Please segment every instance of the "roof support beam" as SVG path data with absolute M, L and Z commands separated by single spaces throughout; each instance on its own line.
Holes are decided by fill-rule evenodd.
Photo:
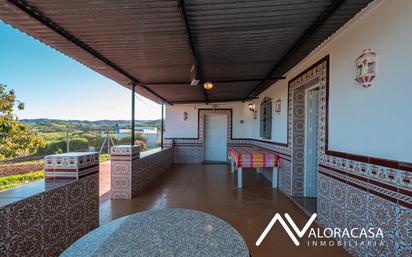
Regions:
M 41 12 L 34 7 L 29 4 L 25 1 L 21 0 L 7 0 L 12 4 L 33 18 L 76 45 L 93 56 L 112 68 L 127 78 L 135 84 L 140 86 L 164 102 L 168 101 L 153 91 L 149 88 L 143 83 L 113 62 L 104 56 L 96 50 L 72 34 L 68 32 L 62 27 L 46 16 Z
M 161 128 L 160 126 L 161 132 L 160 134 L 161 138 L 161 149 L 165 148 L 164 147 L 164 103 L 161 103 Z
M 213 83 L 233 83 L 250 82 L 255 82 L 263 80 L 264 79 L 242 79 L 238 80 L 234 79 L 236 80 L 213 80 Z M 149 82 L 145 84 L 150 85 L 182 85 L 187 84 L 191 85 L 189 81 L 186 82 Z M 269 78 L 269 80 L 273 80 L 286 79 L 286 77 L 282 76 L 278 77 L 273 77 Z
M 170 103 L 175 104 L 198 104 L 207 103 L 205 104 L 212 103 L 216 103 L 233 102 L 242 102 L 251 101 L 259 98 L 255 97 L 252 97 L 254 98 L 245 98 L 247 99 L 241 98 L 226 99 L 218 100 L 209 100 L 208 102 L 204 101 L 193 100 L 183 101 L 173 101 Z
M 288 60 L 288 58 L 296 52 L 305 42 L 330 16 L 345 0 L 334 0 L 321 14 L 317 19 L 302 35 L 295 43 L 286 53 L 274 66 L 267 75 L 266 78 L 259 82 L 259 84 L 245 97 L 248 98 L 254 96 L 259 93 L 261 89 L 265 86 L 266 83 L 273 74 L 284 62 Z
M 178 5 L 182 15 L 184 22 L 188 39 L 189 46 L 190 46 L 194 62 L 198 75 L 200 76 L 199 79 L 201 83 L 203 82 L 203 78 L 202 69 L 200 62 L 199 57 L 194 46 L 193 40 L 187 15 L 184 0 L 178 0 Z M 204 96 L 204 100 L 207 104 L 208 100 L 208 94 L 201 84 L 201 89 Z

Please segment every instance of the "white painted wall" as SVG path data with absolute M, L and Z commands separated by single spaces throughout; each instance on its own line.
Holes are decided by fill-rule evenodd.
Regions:
M 165 138 L 193 138 L 197 137 L 198 117 L 198 110 L 194 106 L 186 105 L 175 105 L 171 106 L 166 104 L 166 109 L 165 116 L 166 116 L 164 125 L 165 127 Z M 182 116 L 184 111 L 188 113 L 188 118 L 185 122 Z
M 220 104 L 218 103 L 209 105 L 199 104 L 166 106 L 165 133 L 165 138 L 193 138 L 197 137 L 198 125 L 198 109 L 210 109 L 214 108 L 221 109 L 233 109 L 233 129 L 232 134 L 233 138 L 249 138 L 252 136 L 253 114 L 248 109 L 248 103 L 224 103 Z M 182 115 L 183 111 L 188 113 L 188 119 L 183 122 Z M 239 121 L 244 120 L 243 124 Z
M 254 102 L 258 108 L 258 118 L 253 124 L 252 138 L 264 140 L 260 136 L 260 123 L 259 119 L 260 115 L 259 108 L 260 103 L 264 97 L 269 97 L 273 99 L 272 107 L 273 111 L 272 120 L 272 137 L 270 141 L 281 143 L 287 143 L 287 125 L 288 93 L 288 89 L 286 81 L 281 81 L 276 86 L 272 86 L 259 96 L 259 100 L 255 100 Z M 277 113 L 274 111 L 275 103 L 278 99 L 281 99 L 281 112 Z
M 271 98 L 275 101 L 280 98 L 282 102 L 282 114 L 273 113 L 272 141 L 287 143 L 287 105 L 288 81 L 325 56 L 330 54 L 330 86 L 329 109 L 329 149 L 332 150 L 396 160 L 412 162 L 412 78 L 410 74 L 412 70 L 412 22 L 410 14 L 412 13 L 412 1 L 408 0 L 380 1 L 369 11 L 356 17 L 330 40 L 326 42 L 285 75 L 288 79 L 279 81 L 260 95 L 260 99 L 266 96 Z M 191 106 L 167 106 L 166 113 L 166 137 L 197 137 L 197 111 Z M 259 138 L 259 112 L 257 121 L 252 118 L 252 114 L 248 109 L 248 103 L 221 104 L 217 108 L 234 108 L 233 137 Z M 363 50 L 370 48 L 378 52 L 377 77 L 371 88 L 363 88 L 355 79 L 355 60 Z M 189 114 L 189 120 L 182 123 L 181 114 L 185 109 Z M 197 108 L 203 108 L 212 107 L 202 105 Z M 241 119 L 245 120 L 244 124 L 239 124 Z M 255 100 L 257 107 L 261 101 Z
M 281 97 L 283 92 L 287 92 L 287 82 L 320 59 L 328 54 L 330 55 L 330 85 L 329 108 L 329 149 L 343 152 L 411 162 L 412 156 L 412 79 L 410 75 L 412 69 L 412 25 L 411 21 L 412 1 L 404 0 L 391 1 L 387 0 L 379 4 L 365 15 L 351 24 L 348 28 L 309 56 L 287 74 L 287 79 L 275 84 L 263 93 L 262 96 Z M 370 48 L 378 52 L 377 77 L 371 88 L 363 88 L 355 79 L 355 60 L 363 50 Z M 275 136 L 282 138 L 287 136 L 285 129 L 287 121 L 286 117 L 282 117 L 280 122 L 273 121 L 273 131 L 284 134 Z M 278 92 L 274 88 L 279 88 Z

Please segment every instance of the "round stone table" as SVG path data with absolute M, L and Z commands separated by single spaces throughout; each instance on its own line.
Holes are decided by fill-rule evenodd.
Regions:
M 230 225 L 224 221 L 212 215 L 202 212 L 186 209 L 181 209 L 170 208 L 160 210 L 148 211 L 134 214 L 120 218 L 102 226 L 92 231 L 81 238 L 63 252 L 61 256 L 66 257 L 80 256 L 85 257 L 90 256 L 149 257 L 153 256 L 162 257 L 249 257 L 249 252 L 246 243 L 238 232 Z

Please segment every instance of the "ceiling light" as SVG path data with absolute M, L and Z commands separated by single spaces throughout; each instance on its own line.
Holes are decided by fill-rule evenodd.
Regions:
M 209 90 L 211 90 L 213 87 L 215 85 L 211 82 L 205 82 L 203 85 L 204 89 Z

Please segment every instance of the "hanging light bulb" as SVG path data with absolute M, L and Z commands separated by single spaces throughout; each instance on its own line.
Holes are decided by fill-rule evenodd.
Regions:
M 211 90 L 213 87 L 214 86 L 212 82 L 205 82 L 203 85 L 204 89 L 209 90 Z

